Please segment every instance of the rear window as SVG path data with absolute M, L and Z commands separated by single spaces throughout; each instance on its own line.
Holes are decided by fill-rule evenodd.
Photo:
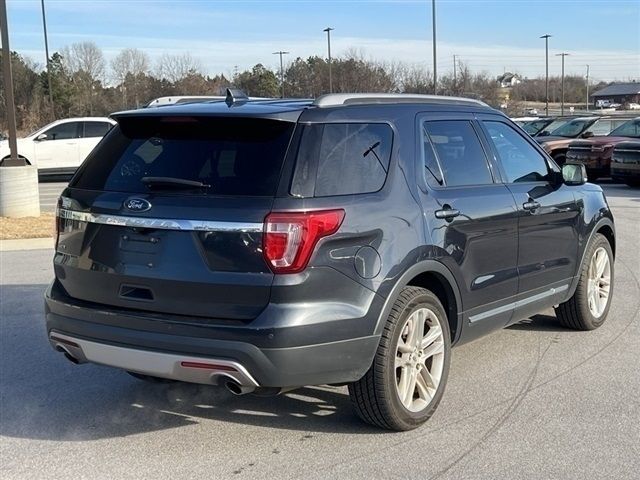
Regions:
M 76 177 L 72 186 L 85 189 L 138 193 L 149 192 L 164 188 L 157 185 L 149 185 L 142 181 L 144 177 L 160 177 L 201 182 L 207 186 L 192 190 L 163 187 L 183 193 L 202 193 L 211 195 L 252 196 L 271 196 L 275 194 L 286 152 L 295 124 L 288 122 L 261 119 L 231 118 L 196 118 L 136 117 L 122 120 L 108 134 L 98 148 L 93 151 Z
M 381 189 L 386 179 L 392 148 L 392 128 L 387 124 L 355 123 L 307 124 L 303 129 L 298 151 L 296 167 L 291 189 L 293 195 L 306 197 L 310 196 L 321 197 L 337 195 L 358 194 L 375 192 Z

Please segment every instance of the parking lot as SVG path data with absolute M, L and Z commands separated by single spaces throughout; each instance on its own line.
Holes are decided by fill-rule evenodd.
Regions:
M 621 185 L 604 184 L 616 221 L 618 239 L 615 290 L 610 316 L 603 327 L 593 332 L 576 332 L 559 328 L 551 311 L 454 350 L 448 386 L 438 411 L 424 427 L 407 433 L 388 433 L 363 425 L 352 412 L 345 388 L 309 387 L 271 399 L 252 396 L 235 397 L 223 389 L 195 385 L 143 383 L 119 371 L 95 365 L 74 366 L 49 347 L 43 325 L 42 293 L 52 276 L 51 250 L 1 252 L 0 390 L 2 410 L 0 426 L 0 476 L 4 478 L 416 478 L 483 479 L 498 478 L 636 478 L 640 464 L 640 192 Z M 41 184 L 42 210 L 51 210 L 62 183 Z

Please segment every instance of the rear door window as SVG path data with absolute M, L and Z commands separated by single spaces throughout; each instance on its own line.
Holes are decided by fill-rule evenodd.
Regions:
M 313 124 L 304 126 L 297 155 L 296 169 L 290 193 L 297 196 L 310 196 L 321 197 L 337 195 L 369 193 L 379 191 L 385 182 L 389 166 L 393 136 L 391 127 L 387 124 L 353 123 L 333 123 L 329 124 Z
M 184 188 L 178 189 L 182 193 L 203 193 L 212 195 L 253 196 L 271 196 L 275 194 L 286 152 L 295 124 L 291 122 L 249 118 L 134 117 L 122 119 L 108 134 L 98 148 L 93 151 L 76 177 L 73 186 L 87 189 L 139 193 L 149 192 L 159 188 L 142 180 L 146 177 L 159 177 L 200 182 L 206 186 L 189 192 Z M 159 186 L 171 190 L 170 185 Z
M 463 120 L 427 121 L 423 125 L 425 138 L 433 147 L 437 155 L 446 186 L 457 186 L 491 184 L 493 180 L 484 150 L 471 122 Z M 439 174 L 433 166 L 429 166 L 429 158 L 425 157 L 425 167 L 432 171 L 432 175 L 440 182 Z M 431 153 L 427 149 L 425 153 Z
M 103 137 L 108 132 L 112 125 L 107 122 L 97 122 L 94 121 L 90 122 L 84 122 L 84 130 L 83 137 L 88 138 Z

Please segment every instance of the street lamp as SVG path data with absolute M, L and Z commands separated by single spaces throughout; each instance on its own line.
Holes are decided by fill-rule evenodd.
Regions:
M 548 40 L 552 35 L 546 34 L 540 37 L 541 39 L 545 39 L 545 51 L 546 67 L 545 90 L 545 115 L 548 116 L 549 114 L 549 71 L 548 64 L 549 66 L 548 59 Z
M 16 126 L 15 107 L 11 61 L 11 52 L 9 46 L 8 24 L 7 17 L 6 0 L 0 0 L 0 32 L 2 43 L 2 68 L 5 97 L 5 105 L 7 114 L 7 118 L 9 138 L 9 159 L 3 161 L 3 166 L 14 165 L 24 165 L 24 162 L 18 159 L 16 137 Z
M 289 54 L 291 52 L 285 51 L 279 51 L 277 52 L 273 52 L 274 55 L 279 55 L 280 59 L 280 65 L 281 87 L 281 98 L 284 98 L 284 78 L 283 59 L 283 55 Z
M 329 80 L 329 93 L 332 93 L 332 66 L 331 51 L 331 47 L 330 32 L 335 29 L 334 28 L 328 27 L 323 30 L 323 31 L 327 33 L 328 54 L 328 58 Z
M 586 107 L 587 113 L 589 110 L 589 73 L 590 67 L 587 63 L 586 68 Z
M 46 60 L 46 67 L 48 83 L 49 97 L 52 113 L 52 119 L 55 119 L 55 111 L 53 99 L 52 86 L 50 63 L 48 44 L 47 30 L 46 21 L 44 0 L 41 0 L 42 19 L 43 23 L 44 39 L 45 50 Z
M 564 78 L 564 73 L 565 57 L 569 55 L 568 53 L 562 52 L 564 53 L 556 54 L 556 56 L 560 56 L 562 59 L 561 81 L 561 116 L 564 115 L 564 103 L 565 99 Z
M 437 94 L 437 62 L 436 39 L 436 11 L 435 0 L 432 0 L 432 28 L 433 38 L 432 43 L 433 41 L 433 83 L 434 95 Z

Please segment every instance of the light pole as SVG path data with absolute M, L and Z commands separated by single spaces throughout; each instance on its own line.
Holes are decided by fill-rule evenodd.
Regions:
M 453 86 L 454 94 L 457 94 L 456 88 L 457 84 L 456 63 L 456 59 L 457 55 L 455 53 L 453 56 Z
M 548 64 L 549 66 L 548 56 L 549 58 L 548 51 L 548 40 L 552 35 L 546 34 L 540 37 L 541 39 L 545 39 L 545 63 L 546 67 L 545 86 L 545 115 L 548 116 L 549 114 L 549 71 Z
M 49 95 L 49 99 L 51 107 L 53 120 L 55 118 L 55 112 L 53 99 L 52 88 L 51 74 L 50 67 L 50 61 L 48 45 L 48 41 L 45 10 L 44 0 L 41 0 L 42 19 L 43 23 L 44 38 L 46 61 L 46 68 L 47 74 Z
M 9 141 L 10 157 L 9 161 L 5 161 L 4 165 L 20 165 L 21 163 L 18 159 L 17 151 L 15 107 L 13 85 L 11 63 L 11 56 L 9 44 L 8 26 L 7 15 L 6 0 L 0 0 L 0 26 L 2 45 L 2 63 L 3 79 L 5 95 L 5 106 L 7 114 Z
M 330 32 L 335 29 L 334 28 L 328 27 L 323 30 L 323 31 L 327 33 L 328 58 L 329 81 L 329 93 L 332 93 L 332 68 L 331 49 L 331 45 Z
M 564 73 L 565 57 L 569 55 L 568 53 L 562 52 L 564 53 L 556 54 L 556 56 L 560 56 L 562 59 L 561 81 L 561 116 L 564 115 L 564 102 L 565 98 L 564 81 Z
M 432 41 L 433 45 L 433 85 L 434 95 L 437 94 L 437 60 L 436 37 L 436 9 L 435 0 L 432 0 L 432 29 L 433 37 Z
M 586 110 L 589 111 L 589 66 L 587 63 L 586 68 Z
M 277 52 L 273 52 L 274 55 L 279 55 L 280 59 L 280 65 L 281 87 L 281 98 L 284 98 L 284 76 L 283 59 L 283 55 L 289 54 L 291 52 L 285 51 L 279 51 Z

